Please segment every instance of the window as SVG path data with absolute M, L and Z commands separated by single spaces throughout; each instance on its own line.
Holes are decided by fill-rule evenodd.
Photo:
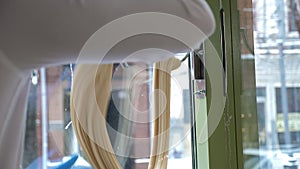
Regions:
M 36 83 L 31 85 L 31 90 L 28 105 L 27 122 L 23 168 L 42 168 L 43 162 L 42 157 L 47 155 L 47 167 L 56 166 L 67 160 L 74 154 L 80 155 L 74 166 L 91 167 L 75 138 L 70 116 L 70 94 L 73 71 L 77 67 L 73 65 L 61 65 L 63 66 L 50 67 L 46 69 L 46 81 L 48 112 L 41 112 L 41 84 L 39 71 L 32 77 L 40 80 Z M 108 107 L 108 113 L 106 118 L 109 137 L 115 152 L 120 163 L 124 169 L 144 169 L 148 166 L 152 143 L 153 118 L 152 83 L 153 69 L 144 64 L 128 64 L 130 68 L 122 67 L 117 64 L 114 67 L 114 71 L 112 79 L 112 87 L 110 103 Z M 172 169 L 181 166 L 180 168 L 192 169 L 192 155 L 191 151 L 192 147 L 191 138 L 191 118 L 189 83 L 185 83 L 189 80 L 188 74 L 187 61 L 185 61 L 180 68 L 172 72 L 171 89 L 171 100 L 170 137 L 168 161 L 168 168 Z M 120 139 L 116 133 L 117 132 L 132 138 L 131 141 Z M 42 136 L 43 127 L 47 128 L 47 135 L 46 140 Z M 42 147 L 43 143 L 48 145 L 48 151 L 44 152 Z M 42 118 L 46 114 L 47 120 L 44 126 Z M 127 152 L 118 156 L 118 152 Z M 134 106 L 128 111 L 128 106 Z M 177 57 L 182 58 L 182 56 Z
M 248 169 L 257 168 L 269 169 L 280 168 L 297 168 L 299 165 L 300 125 L 300 109 L 299 105 L 300 101 L 299 97 L 300 92 L 299 79 L 300 71 L 299 67 L 300 59 L 299 51 L 294 47 L 298 45 L 300 39 L 297 30 L 297 20 L 295 0 L 290 0 L 286 1 L 280 0 L 274 0 L 270 1 L 266 0 L 260 1 L 252 0 L 238 1 L 241 6 L 247 1 L 249 3 L 253 2 L 253 20 L 256 27 L 254 31 L 249 27 L 248 31 L 254 32 L 253 37 L 254 39 L 254 51 L 253 60 L 248 59 L 247 62 L 242 59 L 242 68 L 248 75 L 243 74 L 243 82 L 247 84 L 243 86 L 242 93 L 243 98 L 249 96 L 247 101 L 242 100 L 242 108 L 241 112 L 244 120 L 247 116 L 246 112 L 251 112 L 257 114 L 256 121 L 243 120 L 242 124 L 243 128 L 243 139 L 244 168 Z M 255 74 L 255 81 L 249 85 L 249 80 L 247 76 Z M 250 96 L 256 97 L 256 103 L 250 102 Z M 241 16 L 245 16 L 244 11 L 240 10 Z M 241 18 L 242 19 L 251 20 L 251 17 Z M 253 90 L 256 90 L 255 95 Z M 257 109 L 253 110 L 254 106 Z M 257 124 L 257 129 L 254 128 Z

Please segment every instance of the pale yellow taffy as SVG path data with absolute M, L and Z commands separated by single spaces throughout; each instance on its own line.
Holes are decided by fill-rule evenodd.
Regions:
M 105 119 L 110 98 L 112 73 L 113 69 L 113 64 L 107 65 L 78 65 L 75 70 L 73 83 L 71 93 L 71 115 L 73 127 L 80 145 L 86 157 L 93 167 L 95 169 L 122 169 L 122 168 L 113 150 L 108 134 Z M 154 117 L 157 117 L 154 122 L 154 134 L 152 142 L 152 147 L 148 169 L 163 169 L 167 168 L 169 141 L 170 115 L 170 105 L 171 71 L 179 67 L 181 62 L 175 58 L 171 58 L 164 61 L 158 62 L 154 64 L 154 76 L 153 78 L 154 94 L 153 100 L 154 104 Z

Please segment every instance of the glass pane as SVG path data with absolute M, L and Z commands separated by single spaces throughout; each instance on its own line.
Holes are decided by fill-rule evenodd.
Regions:
M 83 157 L 79 156 L 80 152 L 78 145 L 73 132 L 70 115 L 70 97 L 71 81 L 73 65 L 65 65 L 63 66 L 52 67 L 45 69 L 45 74 L 41 73 L 41 71 L 35 70 L 32 75 L 32 80 L 28 102 L 26 127 L 23 162 L 23 168 L 31 169 L 40 168 L 54 168 L 63 164 L 72 159 L 77 159 L 77 165 L 84 167 L 91 167 Z M 45 77 L 43 81 L 42 75 Z
M 72 76 L 73 69 L 77 69 L 75 65 L 61 65 L 63 66 L 50 67 L 46 69 L 45 80 L 43 84 L 42 79 L 42 74 L 40 70 L 33 71 L 32 82 L 28 103 L 27 120 L 24 153 L 23 168 L 34 169 L 47 167 L 48 168 L 54 168 L 62 164 L 76 156 L 75 168 L 92 168 L 81 151 L 73 130 L 70 115 L 70 96 Z M 153 80 L 153 69 L 148 65 L 136 63 L 130 64 L 124 65 L 115 64 L 112 80 L 112 86 L 111 97 L 106 118 L 109 137 L 120 164 L 125 169 L 147 169 L 150 158 L 151 146 L 152 148 L 154 114 L 153 116 L 153 88 L 152 84 Z M 191 140 L 190 131 L 191 127 L 190 114 L 190 98 L 188 69 L 186 60 L 179 68 L 172 72 L 171 77 L 171 101 L 170 136 L 168 162 L 168 169 L 179 168 L 192 169 Z M 43 113 L 43 95 L 46 100 L 47 111 Z M 126 140 L 122 139 L 116 132 L 127 136 L 132 139 Z M 41 91 L 44 84 L 46 91 Z M 43 116 L 47 117 L 43 124 Z M 185 56 L 177 56 L 182 59 Z M 46 152 L 43 146 L 47 146 Z
M 296 0 L 243 0 L 238 2 L 240 14 L 241 40 L 241 55 L 243 75 L 242 108 L 241 116 L 243 121 L 242 125 L 244 154 L 244 165 L 246 169 L 255 168 L 270 169 L 279 168 L 290 169 L 298 168 L 300 161 L 300 115 L 299 106 L 300 102 L 299 98 L 300 76 L 299 33 L 300 27 L 298 6 L 300 1 Z M 251 54 L 253 50 L 255 55 Z M 256 77 L 254 78 L 254 71 Z

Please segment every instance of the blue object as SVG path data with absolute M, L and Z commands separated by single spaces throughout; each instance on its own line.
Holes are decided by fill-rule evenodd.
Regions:
M 70 169 L 74 164 L 78 158 L 78 156 L 79 155 L 76 154 L 72 155 L 70 159 L 63 163 L 53 167 L 48 167 L 48 169 Z M 41 161 L 41 157 L 38 158 L 29 165 L 26 169 L 37 169 L 38 167 L 38 165 Z
M 78 158 L 78 156 L 79 155 L 75 154 L 73 155 L 72 155 L 70 159 L 67 161 L 53 168 L 54 169 L 70 169 L 74 164 Z

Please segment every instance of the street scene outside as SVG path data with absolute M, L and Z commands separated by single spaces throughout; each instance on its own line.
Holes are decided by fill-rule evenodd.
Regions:
M 256 0 L 245 0 L 239 2 L 241 34 L 241 55 L 243 74 L 243 83 L 242 108 L 241 118 L 243 119 L 243 128 L 244 166 L 248 169 L 258 168 L 265 169 L 290 169 L 299 168 L 300 160 L 300 74 L 300 54 L 299 15 L 297 10 L 298 0 L 264 0 L 260 1 Z M 255 72 L 255 76 L 244 77 L 251 72 Z M 252 106 L 257 109 L 246 109 Z M 250 99 L 256 97 L 255 101 Z

